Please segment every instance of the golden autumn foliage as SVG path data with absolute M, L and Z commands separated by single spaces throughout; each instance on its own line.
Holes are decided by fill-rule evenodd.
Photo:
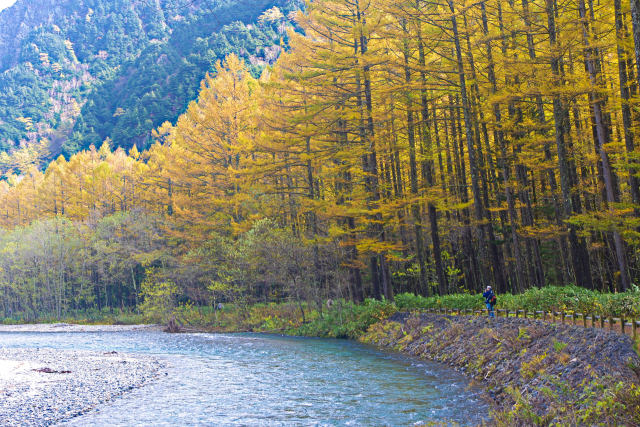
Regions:
M 640 119 L 638 68 L 629 5 L 618 1 L 490 0 L 477 2 L 444 0 L 317 0 L 296 17 L 302 32 L 290 34 L 290 49 L 257 80 L 236 56 L 227 57 L 202 83 L 200 94 L 175 124 L 166 123 L 154 133 L 156 143 L 146 152 L 110 150 L 108 140 L 102 147 L 53 161 L 43 174 L 36 166 L 0 181 L 0 224 L 9 229 L 46 217 L 63 216 L 75 221 L 138 209 L 164 217 L 171 251 L 196 263 L 220 234 L 232 242 L 265 218 L 290 231 L 316 267 L 313 283 L 327 296 L 332 295 L 330 279 L 322 274 L 323 250 L 338 247 L 347 284 L 339 291 L 357 301 L 367 296 L 392 298 L 395 292 L 410 291 L 426 295 L 464 290 L 475 291 L 494 283 L 499 292 L 517 292 L 536 286 L 571 283 L 602 290 L 626 290 L 639 280 L 640 231 L 639 154 L 637 147 Z

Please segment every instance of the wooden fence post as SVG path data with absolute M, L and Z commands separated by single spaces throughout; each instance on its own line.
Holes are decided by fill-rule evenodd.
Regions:
M 587 327 L 587 316 L 591 317 L 591 327 L 593 327 L 593 315 L 589 313 L 586 314 L 588 315 L 586 315 L 584 320 L 585 324 L 585 327 Z

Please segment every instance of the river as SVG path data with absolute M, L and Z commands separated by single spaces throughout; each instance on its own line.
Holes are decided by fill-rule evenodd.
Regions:
M 3 347 L 91 350 L 151 355 L 164 361 L 167 367 L 155 382 L 124 395 L 64 424 L 73 426 L 96 425 L 124 426 L 231 425 L 409 425 L 433 422 L 457 423 L 463 425 L 477 425 L 489 411 L 480 388 L 471 385 L 468 378 L 448 367 L 435 363 L 415 360 L 395 354 L 388 354 L 352 341 L 288 337 L 258 334 L 167 334 L 152 330 L 116 332 L 38 332 L 0 333 L 0 342 Z

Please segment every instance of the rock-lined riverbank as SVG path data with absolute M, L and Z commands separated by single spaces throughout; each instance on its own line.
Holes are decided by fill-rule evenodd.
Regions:
M 609 401 L 612 406 L 618 404 L 617 400 L 629 398 L 624 409 L 612 407 L 611 412 L 629 416 L 625 421 L 640 423 L 640 359 L 634 350 L 632 340 L 628 337 L 604 330 L 553 324 L 531 319 L 498 318 L 490 320 L 484 317 L 397 313 L 387 320 L 372 326 L 360 341 L 414 356 L 446 363 L 464 371 L 485 384 L 496 405 L 497 413 L 513 412 L 511 421 L 516 424 L 528 421 L 534 424 L 552 419 L 561 420 L 564 414 L 583 410 L 578 406 L 595 404 L 601 398 L 616 397 L 605 402 L 602 415 L 594 414 L 592 421 L 601 421 L 607 414 Z M 585 417 L 591 416 L 585 411 L 581 411 Z M 625 397 L 618 393 L 632 393 Z M 587 425 L 590 418 L 584 418 Z
M 161 362 L 151 357 L 129 356 L 116 353 L 103 353 L 83 351 L 64 351 L 48 349 L 0 349 L 0 425 L 23 426 L 47 426 L 74 417 L 91 409 L 100 403 L 107 401 L 128 391 L 141 386 L 155 378 L 163 367 Z

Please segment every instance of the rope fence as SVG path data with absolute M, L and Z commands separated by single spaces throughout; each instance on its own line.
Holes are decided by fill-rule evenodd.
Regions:
M 575 313 L 519 310 L 496 309 L 494 310 L 496 317 L 530 318 L 554 323 L 569 324 L 586 327 L 599 328 L 606 329 L 628 335 L 635 340 L 638 340 L 640 325 L 640 321 L 636 319 L 627 319 L 620 317 L 613 317 L 579 313 Z M 426 313 L 449 315 L 473 315 L 478 316 L 487 315 L 487 310 L 434 308 L 426 309 Z

